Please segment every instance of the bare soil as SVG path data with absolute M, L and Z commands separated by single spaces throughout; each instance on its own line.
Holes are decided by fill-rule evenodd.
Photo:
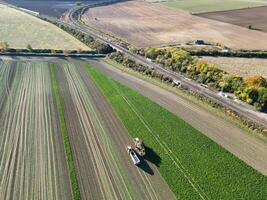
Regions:
M 189 42 L 197 39 L 201 39 L 211 43 L 218 43 L 233 49 L 263 50 L 267 50 L 267 34 L 258 31 L 250 30 L 237 26 L 204 18 L 192 15 L 182 11 L 175 11 L 160 5 L 141 1 L 130 1 L 128 2 L 118 3 L 106 6 L 97 7 L 89 9 L 82 17 L 82 21 L 87 25 L 116 36 L 131 43 L 136 46 L 140 47 L 159 46 Z
M 208 62 L 215 64 L 215 68 L 216 67 L 225 71 L 229 73 L 238 75 L 242 77 L 247 77 L 253 75 L 260 75 L 267 79 L 267 59 L 253 58 L 246 58 L 226 57 L 202 57 L 202 59 Z
M 9 61 L 5 61 L 5 65 L 1 60 L 0 65 L 0 88 L 4 88 L 5 96 L 5 101 L 0 108 L 0 153 L 0 199 L 20 200 L 29 199 L 38 199 L 42 200 L 53 199 L 71 199 L 71 191 L 70 184 L 65 157 L 63 142 L 58 120 L 49 68 L 47 63 L 41 63 L 23 62 L 15 63 L 16 67 Z M 1 89 L 0 93 L 4 92 Z
M 251 8 L 241 9 L 224 11 L 212 12 L 199 14 L 198 16 L 204 17 L 210 19 L 228 23 L 248 28 L 250 24 L 252 29 L 260 31 L 267 32 L 267 6 L 261 6 L 263 7 Z

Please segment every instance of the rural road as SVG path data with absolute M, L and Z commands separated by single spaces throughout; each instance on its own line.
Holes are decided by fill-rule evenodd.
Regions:
M 132 139 L 127 130 L 112 109 L 110 105 L 98 88 L 85 71 L 83 65 L 81 66 L 75 61 L 67 63 L 63 61 L 58 61 L 57 78 L 59 82 L 59 88 L 62 98 L 63 108 L 65 112 L 65 118 L 74 154 L 74 158 L 82 199 L 135 199 L 148 199 L 155 200 L 168 199 L 176 199 L 166 183 L 160 175 L 154 164 L 144 160 L 142 165 L 138 167 L 132 163 L 129 156 L 126 151 L 126 145 L 132 145 Z
M 118 81 L 139 92 L 143 95 L 162 106 L 187 122 L 220 145 L 258 171 L 267 176 L 267 161 L 266 157 L 267 153 L 267 143 L 260 140 L 247 133 L 229 122 L 217 116 L 203 108 L 183 98 L 141 79 L 137 78 L 122 71 L 98 59 L 84 60 L 84 62 L 90 64 L 108 76 Z

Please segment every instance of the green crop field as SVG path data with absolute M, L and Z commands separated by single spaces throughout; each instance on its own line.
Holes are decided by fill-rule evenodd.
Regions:
M 32 48 L 45 49 L 75 50 L 80 49 L 87 50 L 91 49 L 75 38 L 59 28 L 49 23 L 30 15 L 12 8 L 8 7 L 4 5 L 0 4 L 0 26 L 1 24 L 0 33 L 0 42 L 7 42 L 10 48 L 26 48 L 30 44 Z
M 86 68 L 89 74 L 96 82 L 113 107 L 128 130 L 133 137 L 137 136 L 143 139 L 145 145 L 153 150 L 157 156 L 152 156 L 146 159 L 154 160 L 162 176 L 163 176 L 178 199 L 247 199 L 249 200 L 254 199 L 261 200 L 266 199 L 267 193 L 267 177 L 263 176 L 227 151 L 208 138 L 181 119 L 134 91 L 105 76 L 88 65 Z
M 160 3 L 162 4 L 172 8 L 179 9 L 191 12 L 198 13 L 216 11 L 226 10 L 237 9 L 243 8 L 260 6 L 267 5 L 267 1 L 265 0 L 168 0 L 170 1 Z

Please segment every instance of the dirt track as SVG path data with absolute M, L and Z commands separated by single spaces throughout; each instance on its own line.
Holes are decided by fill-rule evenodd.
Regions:
M 250 30 L 237 26 L 200 17 L 191 15 L 187 13 L 172 10 L 162 6 L 141 1 L 127 1 L 129 2 L 118 3 L 107 6 L 103 6 L 89 9 L 82 17 L 82 20 L 88 25 L 123 39 L 139 47 L 155 46 L 159 46 L 171 44 L 182 43 L 199 39 L 203 39 L 208 42 L 215 43 L 219 43 L 234 49 L 267 50 L 267 34 L 262 32 Z
M 110 66 L 110 65 L 98 60 L 90 60 L 88 62 L 101 71 L 116 80 L 136 90 L 165 108 L 183 119 L 194 127 L 199 130 L 220 145 L 263 174 L 267 176 L 267 162 L 266 158 L 267 152 L 267 144 L 248 134 L 244 131 L 230 123 L 195 104 L 185 99 L 154 85 L 130 75 L 115 68 Z
M 35 199 L 40 199 L 44 200 L 51 199 L 71 199 L 71 193 L 62 139 L 61 134 L 59 130 L 54 99 L 52 93 L 52 87 L 49 69 L 47 63 L 39 63 L 23 62 L 17 63 L 6 62 L 5 66 L 0 62 L 1 69 L 0 72 L 0 92 L 3 93 L 3 87 L 6 94 L 6 99 L 1 106 L 0 115 L 0 190 L 0 199 L 16 200 Z
M 76 63 L 77 68 L 72 64 L 63 64 L 58 69 L 57 76 L 60 88 L 60 92 L 63 98 L 63 106 L 70 136 L 70 141 L 73 147 L 74 153 L 74 158 L 78 175 L 78 180 L 81 191 L 82 199 L 165 199 L 175 199 L 167 185 L 161 177 L 153 164 L 144 161 L 143 165 L 139 168 L 132 164 L 129 157 L 126 152 L 125 147 L 127 144 L 131 144 L 131 139 L 123 125 L 114 113 L 102 94 L 91 79 L 85 72 L 83 68 Z

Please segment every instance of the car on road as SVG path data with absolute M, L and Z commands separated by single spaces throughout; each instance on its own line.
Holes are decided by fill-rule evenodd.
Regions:
M 219 92 L 218 95 L 225 98 L 229 98 L 229 96 L 223 92 Z
M 201 83 L 200 86 L 205 87 L 203 88 L 208 88 L 208 85 Z
M 127 152 L 130 156 L 133 163 L 136 165 L 140 164 L 140 160 L 136 154 L 134 150 L 131 146 L 127 146 Z
M 173 86 L 178 86 L 182 83 L 180 81 L 176 80 L 173 81 Z

